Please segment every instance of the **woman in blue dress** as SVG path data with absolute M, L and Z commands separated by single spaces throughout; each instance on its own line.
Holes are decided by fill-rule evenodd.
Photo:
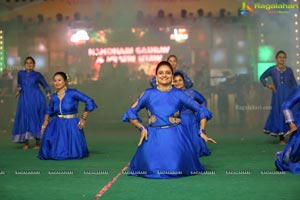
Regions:
M 167 60 L 171 65 L 173 69 L 174 72 L 178 72 L 182 74 L 184 78 L 185 82 L 185 86 L 186 88 L 190 88 L 193 87 L 193 83 L 191 79 L 181 70 L 177 69 L 177 60 L 178 60 L 176 56 L 174 55 L 169 55 L 167 59 Z M 156 87 L 157 85 L 156 77 L 153 77 L 150 82 L 150 84 L 152 87 Z
M 182 123 L 186 128 L 187 129 L 199 157 L 203 156 L 207 156 L 211 154 L 211 152 L 207 147 L 204 140 L 199 134 L 199 122 L 196 118 L 192 110 L 191 110 L 187 108 L 185 106 L 181 112 L 181 116 L 180 116 Z M 174 87 L 182 90 L 199 104 L 206 107 L 207 102 L 205 98 L 197 91 L 193 89 L 187 89 L 185 88 L 184 75 L 179 72 L 175 72 L 174 75 L 173 79 Z M 201 130 L 204 131 L 205 133 L 205 130 Z
M 40 88 L 41 85 L 49 97 L 51 92 L 50 88 L 42 74 L 39 72 L 34 71 L 35 61 L 32 57 L 27 57 L 25 60 L 25 70 L 20 70 L 18 73 L 18 77 L 17 81 L 18 85 L 17 92 L 16 96 L 19 97 L 12 133 L 12 142 L 20 143 L 24 143 L 23 149 L 26 150 L 29 148 L 29 139 L 35 139 L 36 143 L 33 149 L 39 149 L 41 134 L 41 125 L 42 125 L 46 109 L 46 100 L 44 95 Z
M 131 123 L 140 130 L 140 138 L 137 150 L 130 163 L 129 170 L 129 175 L 150 178 L 165 179 L 185 176 L 202 173 L 206 170 L 200 163 L 197 154 L 184 126 L 181 124 L 180 113 L 183 107 L 186 106 L 195 112 L 196 118 L 200 121 L 200 129 L 205 129 L 206 121 L 212 118 L 211 113 L 204 107 L 198 104 L 181 90 L 172 87 L 173 70 L 171 64 L 163 60 L 157 65 L 156 72 L 157 87 L 145 90 L 135 103 L 127 110 L 122 118 L 123 121 Z M 147 128 L 143 125 L 138 113 L 143 108 L 147 109 L 149 124 Z M 213 140 L 202 133 L 201 133 L 207 142 Z
M 264 127 L 264 133 L 269 134 L 273 136 L 279 136 L 279 144 L 283 145 L 285 144 L 283 135 L 289 130 L 289 126 L 284 123 L 284 118 L 283 114 L 281 110 L 281 105 L 291 93 L 297 86 L 297 83 L 294 76 L 293 72 L 291 68 L 285 65 L 287 54 L 283 51 L 278 51 L 276 55 L 276 65 L 269 68 L 261 75 L 260 80 L 263 85 L 271 90 L 272 90 L 272 94 L 271 109 L 268 117 Z M 272 78 L 273 84 L 267 82 L 266 80 L 267 76 Z
M 86 157 L 88 157 L 89 153 L 83 129 L 89 114 L 89 112 L 93 111 L 97 106 L 91 98 L 75 89 L 67 88 L 67 83 L 69 80 L 67 74 L 63 72 L 56 72 L 53 77 L 54 85 L 57 91 L 51 97 L 46 113 L 42 127 L 44 132 L 38 157 L 39 158 L 44 160 L 49 159 L 57 160 L 74 159 L 80 159 Z M 85 103 L 84 113 L 78 118 L 78 108 L 79 102 Z
M 290 129 L 285 135 L 286 136 L 291 135 L 288 143 L 285 147 L 283 151 L 279 152 L 277 152 L 276 157 L 275 164 L 277 168 L 277 170 L 282 171 L 289 171 L 293 173 L 298 174 L 300 173 L 300 132 L 298 126 L 299 128 L 299 109 L 296 116 L 295 114 L 295 118 L 292 112 L 292 108 L 296 106 L 295 105 L 300 103 L 300 86 L 298 86 L 296 90 L 292 93 L 282 105 L 282 109 L 284 114 L 285 120 L 285 124 L 286 122 L 289 126 L 289 130 Z

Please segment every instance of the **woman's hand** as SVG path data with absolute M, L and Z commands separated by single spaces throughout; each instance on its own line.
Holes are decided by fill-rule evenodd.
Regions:
M 18 90 L 15 95 L 15 97 L 18 97 L 20 95 L 20 91 Z
M 138 145 L 139 147 L 141 145 L 143 141 L 148 139 L 148 132 L 146 128 L 145 128 L 141 130 L 140 135 L 140 139 Z
M 85 125 L 86 122 L 87 121 L 81 118 L 80 119 L 80 120 L 77 127 L 80 129 L 83 129 Z
M 274 92 L 276 92 L 276 89 L 274 85 L 270 84 L 269 84 L 266 86 Z
M 204 139 L 205 142 L 210 142 L 216 144 L 217 143 L 214 139 L 209 137 L 205 134 L 204 133 L 200 133 L 200 137 Z
M 285 132 L 284 137 L 286 137 L 294 133 L 297 129 L 297 127 L 294 122 L 291 122 L 289 123 L 290 129 L 286 134 Z
M 49 93 L 48 92 L 46 96 L 49 101 L 51 98 L 51 94 Z
M 44 132 L 49 122 L 48 121 L 44 121 L 41 127 L 41 133 L 45 133 Z

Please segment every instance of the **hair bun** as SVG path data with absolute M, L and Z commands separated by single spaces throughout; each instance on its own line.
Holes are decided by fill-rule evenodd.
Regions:
M 67 78 L 67 82 L 70 83 L 71 81 L 71 79 L 68 73 L 65 73 Z

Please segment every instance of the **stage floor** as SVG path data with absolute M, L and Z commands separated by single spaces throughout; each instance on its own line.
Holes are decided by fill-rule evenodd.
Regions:
M 261 133 L 259 129 L 229 128 L 224 129 L 208 127 L 208 134 L 217 140 L 218 144 L 207 144 L 212 152 L 211 156 L 199 158 L 209 173 L 206 174 L 167 180 L 156 180 L 126 176 L 126 173 L 121 173 L 122 169 L 128 164 L 136 149 L 139 135 L 136 129 L 130 127 L 129 129 L 86 130 L 86 136 L 90 152 L 90 157 L 80 160 L 55 161 L 51 160 L 38 160 L 36 151 L 31 149 L 24 151 L 21 144 L 10 143 L 10 133 L 0 133 L 0 199 L 7 200 L 23 199 L 28 200 L 85 200 L 97 199 L 96 195 L 104 188 L 99 199 L 116 200 L 136 200 L 140 199 L 147 200 L 180 200 L 185 199 L 228 200 L 239 199 L 256 200 L 261 199 L 270 200 L 298 200 L 300 195 L 299 184 L 299 176 L 289 173 L 279 174 L 275 171 L 274 158 L 276 152 L 284 148 L 278 144 L 278 139 Z

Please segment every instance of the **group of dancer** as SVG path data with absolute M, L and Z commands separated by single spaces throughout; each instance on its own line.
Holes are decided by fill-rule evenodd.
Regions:
M 19 97 L 12 135 L 12 142 L 24 143 L 23 149 L 26 150 L 29 148 L 29 139 L 35 139 L 36 143 L 34 149 L 39 150 L 38 158 L 43 159 L 52 159 L 56 160 L 73 159 L 80 159 L 88 156 L 89 153 L 83 129 L 89 113 L 97 107 L 93 99 L 75 89 L 67 88 L 69 80 L 67 73 L 61 72 L 56 72 L 53 76 L 53 81 L 56 91 L 50 96 L 51 90 L 41 73 L 34 71 L 35 61 L 32 57 L 25 58 L 25 70 L 18 71 L 18 90 L 17 95 Z M 78 116 L 78 110 L 79 102 L 85 103 L 85 107 L 81 116 Z M 44 88 L 49 98 L 49 103 L 46 107 L 46 100 L 39 86 L 41 85 Z
M 272 92 L 271 109 L 264 127 L 264 133 L 274 136 L 279 136 L 279 144 L 286 145 L 283 151 L 277 152 L 276 155 L 275 164 L 278 171 L 290 171 L 293 173 L 300 173 L 300 141 L 299 119 L 300 109 L 299 111 L 300 95 L 300 87 L 297 83 L 291 68 L 286 66 L 287 54 L 281 50 L 277 52 L 275 57 L 276 61 L 276 65 L 269 68 L 261 75 L 260 80 L 263 85 L 273 91 Z M 291 135 L 288 144 L 285 144 L 284 137 Z M 273 84 L 266 81 L 266 77 L 271 77 Z
M 207 121 L 212 118 L 212 114 L 206 107 L 207 101 L 198 91 L 194 90 L 192 80 L 182 71 L 177 69 L 177 57 L 171 54 L 166 61 L 162 61 L 156 66 L 155 77 L 150 81 L 151 88 L 146 89 L 123 115 L 122 121 L 132 123 L 140 132 L 138 147 L 130 163 L 128 175 L 149 178 L 173 178 L 204 173 L 205 169 L 199 161 L 199 157 L 212 154 L 205 143 L 209 142 L 216 143 L 216 141 L 208 136 L 205 129 Z M 50 88 L 41 73 L 34 71 L 35 60 L 29 56 L 25 60 L 25 69 L 18 72 L 18 93 L 19 99 L 12 134 L 12 142 L 24 143 L 23 150 L 29 149 L 29 139 L 36 139 L 35 149 L 39 150 L 38 158 L 43 160 L 50 159 L 57 160 L 88 158 L 89 153 L 83 129 L 90 112 L 98 107 L 93 99 L 79 91 L 68 87 L 69 77 L 65 72 L 56 72 L 53 76 L 53 83 L 56 90 L 51 96 Z M 284 136 L 290 135 L 290 139 L 283 151 L 277 153 L 275 163 L 277 170 L 295 173 L 300 173 L 300 134 L 297 128 L 299 124 L 299 110 L 293 108 L 300 100 L 300 90 L 295 79 L 291 68 L 285 66 L 286 54 L 283 50 L 276 54 L 276 65 L 269 68 L 261 77 L 262 84 L 272 90 L 272 107 L 263 132 L 280 136 L 280 144 L 284 143 Z M 144 125 L 138 114 L 141 109 L 146 109 L 148 114 L 148 124 Z M 83 102 L 85 106 L 83 113 L 79 115 L 78 110 L 79 102 Z M 44 95 L 40 89 L 39 84 L 43 87 L 49 99 L 48 107 Z M 269 76 L 273 78 L 273 85 L 265 80 Z

